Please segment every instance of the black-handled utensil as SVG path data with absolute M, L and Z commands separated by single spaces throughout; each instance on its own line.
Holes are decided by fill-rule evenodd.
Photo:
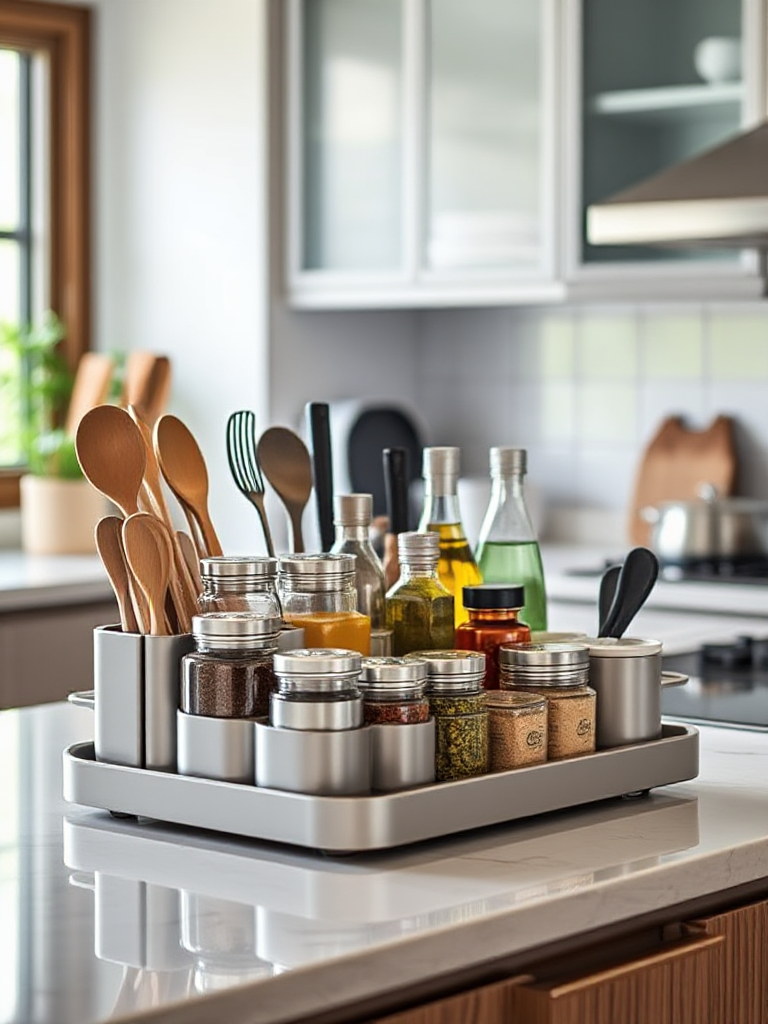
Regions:
M 383 461 L 386 507 L 387 515 L 389 519 L 389 532 L 395 534 L 408 531 L 409 525 L 408 494 L 408 450 L 401 447 L 384 448 L 382 455 Z
M 653 552 L 646 548 L 640 547 L 631 550 L 625 560 L 618 577 L 615 596 L 600 635 L 609 637 L 620 638 L 645 602 L 654 586 L 658 576 L 659 566 L 658 560 Z
M 598 600 L 598 629 L 597 636 L 605 636 L 604 630 L 613 602 L 619 577 L 622 567 L 621 562 L 607 568 L 601 579 Z
M 309 402 L 306 407 L 311 442 L 313 465 L 313 478 L 321 543 L 323 552 L 330 551 L 335 539 L 335 529 L 333 519 L 333 481 L 329 407 L 327 403 Z

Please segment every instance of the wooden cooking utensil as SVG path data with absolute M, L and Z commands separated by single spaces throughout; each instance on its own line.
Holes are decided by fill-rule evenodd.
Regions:
M 180 530 L 176 532 L 177 541 L 194 584 L 197 595 L 202 594 L 203 588 L 200 572 L 200 564 L 196 547 L 191 537 L 183 531 Z
M 146 465 L 146 453 L 144 443 L 134 422 L 126 411 L 115 406 L 103 405 L 90 410 L 80 421 L 75 438 L 77 456 L 84 474 L 93 486 L 119 507 L 126 517 L 138 512 L 138 496 L 142 486 Z
M 171 632 L 165 612 L 165 601 L 168 590 L 171 570 L 171 554 L 170 545 L 163 542 L 156 528 L 157 520 L 148 513 L 135 513 L 123 522 L 122 533 L 127 563 L 148 603 L 151 635 L 169 635 Z
M 86 352 L 79 359 L 73 385 L 73 389 L 68 406 L 65 428 L 68 435 L 73 436 L 83 416 L 93 408 L 102 404 L 107 400 L 111 380 L 114 370 L 114 360 L 108 354 L 95 352 Z
M 138 409 L 142 417 L 151 427 L 165 410 L 170 392 L 171 376 L 171 367 L 169 358 L 144 351 L 134 351 L 129 354 L 126 364 L 122 404 L 126 406 L 133 405 Z
M 146 632 L 145 624 L 138 621 L 132 598 L 132 585 L 127 566 L 122 540 L 122 529 L 123 521 L 117 516 L 106 516 L 97 523 L 95 534 L 95 543 L 118 603 L 122 631 L 132 633 Z
M 201 555 L 221 556 L 223 552 L 208 512 L 208 475 L 205 461 L 196 440 L 184 423 L 174 415 L 164 415 L 156 422 L 153 433 L 154 449 L 164 479 L 181 504 L 193 531 L 196 523 L 202 535 L 204 550 Z
M 186 633 L 191 631 L 191 616 L 197 612 L 196 600 L 190 600 L 185 592 L 180 576 L 176 570 L 176 537 L 175 532 L 168 528 L 165 523 L 155 516 L 148 514 L 147 525 L 155 534 L 158 544 L 164 548 L 169 562 L 169 574 L 168 587 L 172 602 L 172 611 L 175 615 L 180 632 Z M 188 570 L 180 550 L 179 556 L 183 564 L 183 572 L 188 575 Z
M 257 447 L 257 457 L 263 473 L 284 504 L 290 520 L 293 553 L 302 553 L 304 549 L 302 530 L 302 513 L 308 502 L 312 489 L 312 467 L 310 455 L 303 441 L 291 430 L 281 427 L 271 427 L 262 434 Z
M 716 418 L 707 429 L 700 431 L 689 430 L 678 415 L 664 419 L 645 451 L 638 470 L 629 511 L 629 538 L 634 545 L 647 546 L 651 540 L 651 525 L 641 517 L 641 509 L 667 501 L 699 499 L 702 484 L 713 484 L 719 497 L 732 494 L 736 473 L 736 459 L 732 418 L 722 415 Z

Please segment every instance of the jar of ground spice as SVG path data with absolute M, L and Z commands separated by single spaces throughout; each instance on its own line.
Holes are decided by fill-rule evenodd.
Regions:
M 487 701 L 489 720 L 489 752 L 490 772 L 501 771 L 543 763 L 547 758 L 547 733 L 548 715 L 546 698 L 538 695 L 504 690 L 495 690 L 487 694 Z
M 326 648 L 305 648 L 276 654 L 274 660 L 277 688 L 270 698 L 270 725 L 284 729 L 319 731 L 338 731 L 358 728 L 363 725 L 363 699 L 358 685 L 361 669 L 361 655 L 353 650 Z
M 200 559 L 200 568 L 203 591 L 198 600 L 198 610 L 200 614 L 215 613 L 246 613 L 263 617 L 282 616 L 281 608 L 277 593 L 277 558 L 262 556 L 235 557 L 229 556 L 213 556 Z
M 192 629 L 196 650 L 182 658 L 181 681 L 181 709 L 185 714 L 229 718 L 261 717 L 268 715 L 270 695 L 277 685 L 272 663 L 282 622 L 279 616 L 256 616 L 245 613 L 210 613 L 192 617 Z
M 364 720 L 366 724 L 413 724 L 425 722 L 429 719 L 429 703 L 425 695 L 427 672 L 426 662 L 415 658 L 409 659 L 394 657 L 363 658 L 359 686 L 364 698 Z
M 427 695 L 431 712 L 436 724 L 436 780 L 440 781 L 478 775 L 488 772 L 488 713 L 483 682 L 485 670 L 485 657 L 484 653 L 455 650 L 420 651 L 407 655 L 405 660 L 422 659 L 427 662 Z
M 533 695 L 537 694 L 546 698 L 548 728 L 547 755 L 549 760 L 567 758 L 593 752 L 595 748 L 596 730 L 596 692 L 588 686 L 589 648 L 583 643 L 524 643 L 501 646 L 499 652 L 500 681 L 502 689 Z

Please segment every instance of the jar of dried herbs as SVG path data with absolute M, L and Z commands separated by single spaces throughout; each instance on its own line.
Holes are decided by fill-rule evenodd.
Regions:
M 487 693 L 487 701 L 489 720 L 489 751 L 490 771 L 495 772 L 543 763 L 547 759 L 548 725 L 547 699 L 539 695 L 505 690 L 495 690 Z
M 427 722 L 430 714 L 429 703 L 425 695 L 427 672 L 426 662 L 416 658 L 409 659 L 394 657 L 372 657 L 363 659 L 359 684 L 364 700 L 364 724 L 386 724 L 403 725 Z
M 277 683 L 273 668 L 273 658 L 282 621 L 278 616 L 256 616 L 245 613 L 210 613 L 192 617 L 192 631 L 196 649 L 182 658 L 180 707 L 185 714 L 229 718 L 261 717 L 268 715 L 270 696 Z
M 589 648 L 583 643 L 521 643 L 501 646 L 499 652 L 500 681 L 502 689 L 546 697 L 548 730 L 547 755 L 550 760 L 567 758 L 594 752 L 596 739 L 596 691 L 588 686 Z
M 487 773 L 489 765 L 488 713 L 483 682 L 485 671 L 485 655 L 480 652 L 452 650 L 419 651 L 405 659 L 422 658 L 427 664 L 427 694 L 430 710 L 436 724 L 436 781 L 443 781 Z

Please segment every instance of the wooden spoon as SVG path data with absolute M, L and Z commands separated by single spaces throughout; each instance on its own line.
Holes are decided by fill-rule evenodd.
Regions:
M 307 504 L 312 490 L 312 462 L 306 446 L 294 431 L 281 427 L 271 427 L 262 434 L 257 447 L 257 459 L 264 475 L 282 501 L 288 513 L 291 527 L 292 549 L 293 553 L 302 553 L 304 549 L 301 520 L 303 511 Z
M 154 426 L 154 448 L 161 471 L 169 487 L 181 504 L 189 521 L 191 516 L 200 528 L 205 549 L 204 555 L 221 556 L 223 552 L 208 512 L 208 475 L 205 461 L 196 440 L 184 423 L 175 416 L 163 415 Z M 194 524 L 190 520 L 190 528 L 194 531 Z
M 144 624 L 139 624 L 131 593 L 131 583 L 122 542 L 122 529 L 123 521 L 117 516 L 106 516 L 98 522 L 95 531 L 95 543 L 118 603 L 122 631 L 132 633 L 145 632 Z
M 170 547 L 162 542 L 156 528 L 157 520 L 148 513 L 135 513 L 123 522 L 122 533 L 127 562 L 148 603 L 151 635 L 170 635 L 170 629 L 164 609 L 171 571 L 171 556 Z
M 200 572 L 200 563 L 196 547 L 191 537 L 183 531 L 180 530 L 176 532 L 177 541 L 187 566 L 189 572 L 192 578 L 197 596 L 202 593 L 203 587 Z
M 75 441 L 77 457 L 84 474 L 94 487 L 119 507 L 126 517 L 138 512 L 138 496 L 141 488 L 146 466 L 146 450 L 138 429 L 128 413 L 116 406 L 104 405 L 92 409 L 84 415 L 78 426 Z

